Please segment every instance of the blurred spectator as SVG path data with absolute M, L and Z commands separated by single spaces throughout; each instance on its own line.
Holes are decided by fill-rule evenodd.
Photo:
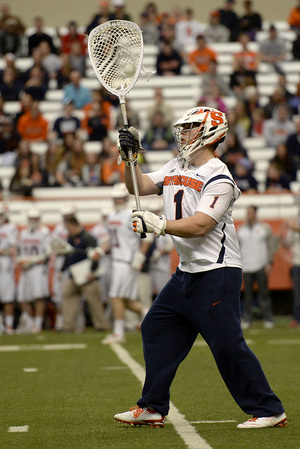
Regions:
M 176 151 L 176 145 L 173 131 L 166 123 L 164 119 L 164 115 L 158 111 L 153 115 L 153 120 L 150 126 L 146 131 L 143 137 L 141 142 L 144 149 L 150 151 L 163 151 L 161 150 Z
M 144 7 L 143 12 L 154 15 L 155 21 L 158 25 L 161 21 L 161 18 L 158 12 L 158 8 L 156 2 L 148 2 Z
M 240 17 L 239 24 L 239 28 L 242 33 L 247 33 L 251 41 L 255 41 L 256 33 L 262 29 L 262 19 L 261 14 L 253 10 L 253 2 L 250 0 L 245 0 L 243 4 L 245 10 L 245 14 Z
M 45 41 L 49 44 L 51 51 L 51 53 L 57 53 L 57 50 L 53 42 L 53 38 L 48 34 L 44 32 L 44 19 L 39 16 L 34 19 L 35 32 L 28 37 L 28 56 L 31 56 L 34 48 L 38 47 L 40 43 Z
M 245 93 L 246 88 L 249 86 L 256 86 L 255 73 L 251 70 L 246 70 L 242 59 L 237 59 L 235 62 L 236 69 L 231 73 L 230 78 L 230 87 L 234 93 L 237 98 L 243 98 Z
M 292 53 L 293 59 L 298 60 L 300 60 L 300 32 L 296 34 L 296 38 L 292 41 L 292 47 L 291 51 Z
M 51 52 L 51 49 L 49 43 L 45 41 L 44 41 L 40 43 L 38 47 L 41 53 L 42 63 L 43 68 L 44 68 L 48 75 L 49 79 L 55 79 L 57 78 L 57 74 L 61 68 L 62 64 L 61 58 L 57 55 Z
M 248 34 L 244 33 L 239 35 L 238 40 L 241 45 L 241 50 L 233 54 L 233 70 L 236 71 L 242 66 L 245 70 L 245 71 L 250 72 L 255 80 L 255 76 L 258 69 L 259 58 L 258 57 L 258 53 L 249 49 L 248 45 L 250 40 Z
M 86 29 L 85 33 L 88 34 L 92 31 L 91 30 L 105 21 L 107 21 L 109 16 L 110 16 L 110 6 L 109 1 L 105 0 L 100 0 L 99 3 L 99 12 L 93 15 L 93 16 L 87 26 Z
M 215 85 L 215 86 L 210 87 L 205 91 L 206 93 L 200 97 L 198 101 L 197 102 L 197 106 L 205 105 L 206 106 L 215 108 L 225 113 L 227 112 L 227 108 L 222 98 L 222 93 L 219 87 L 220 86 Z
M 234 0 L 225 0 L 223 8 L 219 9 L 220 15 L 220 23 L 225 26 L 227 27 L 230 32 L 230 40 L 232 41 L 236 41 L 237 39 L 239 28 L 239 20 L 238 16 L 234 10 L 234 6 L 235 2 Z
M 103 144 L 103 153 L 105 150 L 105 155 L 106 157 L 102 165 L 102 183 L 105 185 L 113 185 L 120 182 L 124 182 L 124 168 L 123 163 L 120 165 L 118 165 L 118 161 L 119 153 L 117 149 L 116 144 L 115 146 L 108 137 L 105 141 L 105 148 Z
M 280 143 L 285 143 L 286 140 L 289 134 L 293 133 L 295 130 L 295 126 L 289 115 L 289 109 L 285 104 L 281 104 L 274 111 L 272 118 L 265 121 L 263 129 L 263 133 L 267 146 L 276 147 Z
M 258 86 L 246 86 L 243 92 L 243 96 L 241 100 L 239 101 L 243 101 L 245 104 L 252 124 L 253 118 L 253 113 L 256 109 L 260 107 L 260 98 L 259 91 L 257 87 Z
M 81 172 L 81 177 L 83 181 L 83 186 L 98 186 L 102 184 L 101 173 L 102 167 L 99 153 L 91 151 L 86 152 L 86 159 Z
M 131 21 L 131 18 L 129 14 L 125 11 L 126 5 L 124 0 L 112 0 L 112 6 L 114 7 L 114 11 L 109 15 L 109 20 L 126 20 Z
M 256 179 L 251 172 L 252 170 L 252 166 L 250 162 L 247 158 L 240 158 L 235 165 L 233 178 L 239 189 L 243 192 L 252 193 L 256 193 L 258 189 L 258 183 Z
M 91 102 L 86 104 L 83 108 L 84 113 L 84 117 L 81 122 L 81 127 L 87 132 L 89 132 L 88 127 L 88 121 L 90 118 L 95 116 L 95 110 L 99 111 L 98 105 L 100 106 L 101 114 L 100 112 L 101 117 L 101 121 L 107 130 L 111 128 L 112 112 L 112 105 L 108 99 L 104 97 L 104 93 L 102 89 L 94 89 L 91 94 Z
M 282 89 L 285 100 L 288 102 L 294 98 L 294 95 L 288 90 L 287 85 L 287 80 L 286 75 L 282 73 L 283 74 L 278 74 L 278 86 Z
M 15 62 L 16 64 L 16 58 L 14 54 L 10 53 L 6 53 L 3 57 L 3 58 L 5 65 L 3 68 L 3 70 L 0 70 L 0 82 L 2 81 L 3 73 L 4 69 L 9 67 L 10 68 L 14 71 L 16 78 L 17 79 L 21 80 L 21 74 L 20 70 L 16 67 Z
M 228 110 L 227 114 L 228 126 L 229 131 L 232 132 L 237 135 L 237 138 L 239 142 L 243 142 L 246 136 L 245 131 L 245 130 L 238 121 L 238 117 L 235 108 Z M 220 144 L 221 146 L 224 144 Z
M 70 83 L 64 87 L 64 96 L 63 101 L 68 99 L 73 101 L 76 109 L 80 109 L 84 107 L 88 103 L 91 101 L 91 94 L 89 89 L 81 84 L 81 79 L 82 77 L 79 71 L 73 69 L 70 74 Z
M 48 89 L 47 83 L 45 79 L 44 74 L 40 67 L 36 66 L 37 67 L 33 67 L 30 71 L 28 80 L 24 83 L 24 89 L 25 93 L 29 94 L 34 100 L 41 101 L 45 99 L 45 95 Z
M 5 21 L 4 27 L 0 35 L 0 51 L 1 57 L 8 53 L 11 53 L 18 57 L 22 56 L 22 37 L 18 31 L 18 21 L 14 18 L 10 18 Z
M 140 126 L 140 121 L 139 114 L 132 106 L 131 100 L 127 99 L 126 104 L 126 109 L 128 121 L 128 125 L 137 128 L 141 127 Z M 118 108 L 115 119 L 115 126 L 117 129 L 124 126 L 123 117 L 121 112 L 121 108 Z
M 30 160 L 24 158 L 17 167 L 16 171 L 11 180 L 9 189 L 11 193 L 27 197 L 32 197 L 32 190 L 37 187 L 48 187 L 48 176 L 46 171 L 41 168 L 40 164 L 39 155 L 35 154 L 31 154 Z
M 60 50 L 61 54 L 66 54 L 70 55 L 71 54 L 71 50 L 72 44 L 77 43 L 79 44 L 80 52 L 81 55 L 86 55 L 87 53 L 87 45 L 86 38 L 83 33 L 79 33 L 78 30 L 78 26 L 77 22 L 72 20 L 67 25 L 68 29 L 67 33 L 59 36 L 60 37 L 61 45 Z
M 294 181 L 296 180 L 297 172 L 297 165 L 293 159 L 290 155 L 288 151 L 287 146 L 285 143 L 279 143 L 276 147 L 276 151 L 275 155 L 270 161 L 270 162 L 274 162 L 279 163 L 284 174 L 288 179 L 290 181 Z
M 181 71 L 182 62 L 183 62 L 181 57 L 178 51 L 174 49 L 171 43 L 167 42 L 163 42 L 160 50 L 157 56 L 156 67 L 157 75 L 164 76 L 170 76 L 179 75 Z
M 170 104 L 166 103 L 164 98 L 162 89 L 158 87 L 154 89 L 154 103 L 147 111 L 147 116 L 148 122 L 152 122 L 155 114 L 156 112 L 160 112 L 164 117 L 164 121 L 168 127 L 169 126 L 172 125 L 174 121 L 174 117 L 173 108 Z
M 70 65 L 72 70 L 76 70 L 80 72 L 82 76 L 85 76 L 86 70 L 86 55 L 82 54 L 82 51 L 81 46 L 79 42 L 73 42 L 71 46 L 71 53 L 67 56 L 69 56 Z
M 89 117 L 87 123 L 88 137 L 90 141 L 102 141 L 108 136 L 107 121 L 108 117 L 105 115 L 100 102 L 94 102 L 91 109 L 89 111 Z
M 10 8 L 8 4 L 6 3 L 2 3 L 0 7 L 1 11 L 0 22 L 0 30 L 3 30 L 7 21 L 11 19 L 15 20 L 17 24 L 17 31 L 20 36 L 24 35 L 25 30 L 25 26 L 21 19 L 18 16 L 11 14 Z
M 288 101 L 288 104 L 291 110 L 292 116 L 293 114 L 298 115 L 300 112 L 300 82 L 298 82 L 296 87 L 297 89 L 295 95 L 291 97 Z
M 0 93 L 2 97 L 5 101 L 19 101 L 20 99 L 20 95 L 23 89 L 23 86 L 19 79 L 16 76 L 14 69 L 11 67 L 6 67 L 3 72 L 1 84 L 0 82 Z
M 60 70 L 57 72 L 56 77 L 57 88 L 59 89 L 63 89 L 66 85 L 70 83 L 70 75 L 72 71 L 71 63 L 70 62 L 70 58 L 68 54 L 61 54 L 60 59 L 61 57 L 61 65 L 62 63 Z
M 206 92 L 212 87 L 217 86 L 220 90 L 223 96 L 231 96 L 232 92 L 229 86 L 229 84 L 224 76 L 218 73 L 218 65 L 217 61 L 213 60 L 211 60 L 209 64 L 209 68 L 207 72 L 202 75 L 201 80 L 202 92 Z
M 56 187 L 60 185 L 56 179 L 56 174 L 58 166 L 62 161 L 64 157 L 64 148 L 61 140 L 57 139 L 49 142 L 49 144 L 45 156 L 45 166 L 47 169 L 49 186 Z
M 74 114 L 74 102 L 70 100 L 66 100 L 64 103 L 64 111 L 63 115 L 57 118 L 54 122 L 51 133 L 51 139 L 64 139 L 65 135 L 70 133 L 75 136 L 77 132 L 80 128 L 80 120 Z
M 249 111 L 245 102 L 240 100 L 235 104 L 235 109 L 237 117 L 237 123 L 242 126 L 245 132 L 245 136 L 248 137 L 250 136 L 251 124 L 251 119 L 249 113 Z
M 1 165 L 4 165 L 4 157 L 6 154 L 6 161 L 14 161 L 15 152 L 18 146 L 20 141 L 20 137 L 17 131 L 13 121 L 12 117 L 2 115 L 0 118 L 0 147 L 1 161 Z M 0 102 L 1 104 L 1 99 Z
M 193 49 L 196 45 L 196 39 L 199 34 L 203 32 L 203 28 L 199 21 L 194 18 L 194 10 L 190 7 L 185 9 L 185 19 L 178 21 L 175 25 L 175 30 L 174 28 L 175 36 L 175 41 L 174 43 L 177 49 L 184 53 Z
M 297 0 L 297 4 L 290 10 L 288 18 L 288 23 L 292 29 L 296 31 L 298 34 L 299 36 L 300 28 L 300 1 L 298 0 Z
M 22 115 L 18 121 L 17 129 L 22 139 L 25 139 L 31 141 L 46 141 L 48 136 L 48 129 L 49 123 L 42 114 L 39 108 L 39 102 L 33 99 L 30 109 L 26 114 Z
M 21 163 L 22 161 L 27 160 L 28 162 L 30 161 L 31 153 L 31 149 L 30 142 L 27 140 L 20 140 L 19 144 L 15 151 L 16 152 L 16 156 L 14 164 L 15 167 L 18 167 Z
M 205 38 L 207 43 L 209 43 L 228 42 L 230 38 L 230 32 L 228 28 L 224 25 L 220 23 L 220 19 L 221 15 L 220 11 L 215 10 L 210 13 L 209 22 L 204 32 Z
M 287 176 L 284 172 L 280 163 L 276 161 L 270 161 L 269 166 L 267 172 L 265 188 L 266 192 L 272 192 L 276 193 L 277 192 L 290 191 L 290 182 Z
M 29 112 L 32 104 L 33 100 L 31 95 L 23 91 L 20 96 L 20 111 L 15 114 L 14 117 L 14 121 L 15 125 L 17 125 L 20 118 L 21 117 L 28 112 Z
M 42 71 L 43 75 L 43 83 L 47 85 L 48 87 L 48 78 L 49 80 L 48 74 L 44 67 L 42 62 L 43 60 L 40 48 L 36 47 L 33 51 L 31 57 L 33 61 L 32 65 L 24 72 L 22 74 L 22 79 L 24 84 L 28 80 L 30 76 L 31 70 L 36 67 L 40 69 Z
M 289 134 L 287 137 L 286 143 L 289 155 L 293 160 L 297 166 L 298 169 L 300 169 L 300 120 L 298 117 L 295 121 L 295 131 Z
M 82 168 L 85 163 L 85 155 L 83 147 L 83 143 L 81 139 L 72 137 L 72 146 L 69 151 L 65 152 L 63 160 L 59 164 L 57 168 L 56 175 L 56 179 L 59 185 L 64 186 L 82 186 L 83 184 L 82 177 L 81 179 Z
M 30 157 L 30 178 L 32 181 L 32 187 L 48 187 L 49 183 L 48 182 L 48 174 L 46 170 L 43 166 L 42 164 L 41 157 L 38 153 L 32 153 Z
M 226 164 L 229 170 L 234 177 L 235 174 L 235 169 L 237 162 L 241 159 L 248 159 L 246 149 L 242 145 L 238 138 L 237 134 L 231 131 L 229 131 L 225 140 L 222 144 L 223 147 L 219 146 L 216 153 L 221 160 Z
M 155 15 L 146 11 L 143 11 L 140 16 L 140 21 L 139 25 L 142 31 L 144 45 L 156 45 L 159 43 L 160 37 L 160 33 L 156 19 Z
M 285 97 L 285 93 L 283 89 L 280 87 L 275 87 L 275 88 L 269 99 L 268 103 L 263 106 L 266 118 L 271 118 L 273 114 L 273 113 L 279 105 L 283 104 L 287 106 L 288 106 L 288 104 Z
M 212 60 L 217 61 L 217 56 L 216 52 L 206 45 L 206 43 L 204 35 L 197 35 L 197 48 L 189 54 L 188 60 L 191 70 L 194 74 L 202 74 L 208 72 L 209 68 L 210 61 Z
M 271 64 L 276 72 L 281 73 L 284 71 L 279 67 L 278 63 L 285 60 L 287 52 L 286 44 L 284 40 L 278 37 L 277 31 L 276 27 L 272 24 L 269 28 L 269 37 L 266 39 L 260 42 L 259 47 L 259 52 L 258 50 L 260 61 L 266 63 Z
M 265 120 L 265 116 L 264 111 L 262 108 L 258 107 L 257 108 L 253 110 L 251 115 L 252 119 L 251 128 L 251 136 L 254 137 L 263 137 L 263 128 Z

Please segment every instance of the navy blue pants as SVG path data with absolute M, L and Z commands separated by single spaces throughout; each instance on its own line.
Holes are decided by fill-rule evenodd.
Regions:
M 146 371 L 146 376 L 141 399 L 137 402 L 140 407 L 149 406 L 165 416 L 169 412 L 170 387 L 179 365 L 186 357 L 193 345 L 198 333 L 204 338 L 211 350 L 223 379 L 234 399 L 244 412 L 257 417 L 271 416 L 282 413 L 284 409 L 280 401 L 271 389 L 257 358 L 247 345 L 244 339 L 240 323 L 240 292 L 242 280 L 242 271 L 238 268 L 227 268 L 192 274 L 177 270 L 153 303 L 142 324 L 142 333 Z M 203 375 L 199 365 L 199 376 Z

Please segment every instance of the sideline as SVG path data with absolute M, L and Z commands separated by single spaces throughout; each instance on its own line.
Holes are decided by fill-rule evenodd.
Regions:
M 196 431 L 194 427 L 189 423 L 172 402 L 170 404 L 170 410 L 167 418 L 170 423 L 172 423 L 176 431 L 182 439 L 189 449 L 213 449 Z M 131 357 L 131 356 L 126 349 L 118 343 L 110 344 L 112 350 L 113 350 L 121 361 L 129 368 L 139 381 L 143 384 L 145 377 L 145 372 L 144 368 Z

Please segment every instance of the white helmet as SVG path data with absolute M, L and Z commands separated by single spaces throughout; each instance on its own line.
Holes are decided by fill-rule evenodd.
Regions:
M 112 191 L 112 197 L 113 199 L 126 198 L 129 196 L 128 190 L 127 189 L 125 183 L 118 183 L 114 185 Z
M 70 203 L 67 203 L 61 207 L 60 212 L 63 217 L 66 216 L 71 216 L 76 214 L 77 210 L 75 205 Z
M 0 206 L 0 225 L 1 225 L 6 221 L 8 220 L 9 216 L 8 217 L 9 211 L 9 210 L 7 206 L 5 204 L 1 203 Z
M 38 226 L 40 222 L 41 216 L 41 211 L 35 206 L 30 209 L 29 209 L 27 213 L 28 223 L 28 227 L 29 227 L 31 231 L 35 230 Z
M 228 129 L 228 124 L 226 114 L 216 109 L 204 106 L 203 107 L 199 106 L 188 110 L 183 115 L 174 125 L 175 131 L 175 136 L 178 147 L 178 161 L 190 161 L 195 152 L 205 146 L 220 143 L 225 139 Z M 188 126 L 183 126 L 187 124 Z

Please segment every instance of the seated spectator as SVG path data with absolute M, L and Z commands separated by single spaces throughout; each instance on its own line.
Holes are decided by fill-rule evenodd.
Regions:
M 72 146 L 70 150 L 64 153 L 64 158 L 59 164 L 57 168 L 56 175 L 56 179 L 59 185 L 64 186 L 82 186 L 83 182 L 81 176 L 82 172 L 82 168 L 85 163 L 85 155 L 83 147 L 83 143 L 81 139 L 77 137 L 72 139 Z
M 95 13 L 90 20 L 90 21 L 87 26 L 85 32 L 88 36 L 92 29 L 104 22 L 107 21 L 110 15 L 110 6 L 109 1 L 105 0 L 100 0 L 99 3 L 99 12 Z
M 297 85 L 297 89 L 295 95 L 291 97 L 288 101 L 289 108 L 291 109 L 291 113 L 294 115 L 296 115 L 300 114 L 300 81 Z
M 286 140 L 289 134 L 295 132 L 295 126 L 293 122 L 290 118 L 289 111 L 288 107 L 284 104 L 280 104 L 274 112 L 272 118 L 265 121 L 263 129 L 263 135 L 266 141 L 266 145 L 272 147 L 276 147 L 280 143 L 285 143 Z
M 288 107 L 288 104 L 286 100 L 284 90 L 280 87 L 276 87 L 270 97 L 268 103 L 263 106 L 264 111 L 267 119 L 271 118 L 274 112 L 274 110 L 276 110 L 279 105 L 284 104 Z
M 240 158 L 235 165 L 233 178 L 239 189 L 243 192 L 252 193 L 256 193 L 258 189 L 258 183 L 256 179 L 251 172 L 253 167 L 250 162 L 247 158 Z
M 139 25 L 141 30 L 142 30 L 143 38 L 144 45 L 158 45 L 160 38 L 160 32 L 158 26 L 155 15 L 146 11 L 143 11 L 140 15 L 140 21 Z
M 250 132 L 251 137 L 263 137 L 263 128 L 265 120 L 265 116 L 264 111 L 262 108 L 258 107 L 257 108 L 253 110 L 251 115 L 252 119 L 251 128 L 251 134 Z
M 44 164 L 47 169 L 49 186 L 56 187 L 60 186 L 56 179 L 56 175 L 57 169 L 59 165 L 62 161 L 64 157 L 65 150 L 60 139 L 56 139 L 49 142 L 49 144 L 45 156 Z
M 48 42 L 44 41 L 38 45 L 41 55 L 42 61 L 42 65 L 44 69 L 47 73 L 49 79 L 55 79 L 57 78 L 57 74 L 61 68 L 62 64 L 61 58 L 58 55 L 51 52 L 51 48 Z
M 259 91 L 257 87 L 258 86 L 252 86 L 250 85 L 245 88 L 243 92 L 243 96 L 241 100 L 239 101 L 243 101 L 245 103 L 248 113 L 248 114 L 252 122 L 253 118 L 252 117 L 253 111 L 260 107 L 260 98 Z
M 218 65 L 217 61 L 213 60 L 211 60 L 209 64 L 209 68 L 207 72 L 202 75 L 201 80 L 201 84 L 203 92 L 207 92 L 211 87 L 213 87 L 217 86 L 220 90 L 222 95 L 225 96 L 231 96 L 232 92 L 229 86 L 229 84 L 224 76 L 218 73 Z
M 27 140 L 21 140 L 20 139 L 19 144 L 15 151 L 16 153 L 16 157 L 14 162 L 14 166 L 17 168 L 21 163 L 21 162 L 25 160 L 30 161 L 31 155 L 31 146 L 29 141 Z
M 8 116 L 2 115 L 0 118 L 0 144 L 1 164 L 4 165 L 4 160 L 3 156 L 6 155 L 6 160 L 15 160 L 16 150 L 18 147 L 20 141 L 20 137 L 17 131 L 12 118 Z M 0 103 L 2 101 L 0 98 Z
M 16 76 L 14 69 L 10 67 L 6 67 L 3 72 L 2 80 L 0 86 L 0 93 L 2 97 L 5 101 L 19 101 L 21 92 L 22 92 L 23 86 L 19 79 Z
M 113 8 L 114 6 L 114 10 L 109 16 L 109 20 L 126 20 L 131 21 L 131 17 L 125 10 L 126 7 L 125 2 L 124 0 L 113 0 L 112 3 Z
M 56 77 L 57 89 L 64 89 L 66 85 L 70 83 L 70 75 L 72 71 L 71 63 L 70 62 L 70 58 L 68 54 L 61 54 L 60 59 L 61 57 L 61 65 L 62 63 L 60 70 L 57 72 Z
M 251 70 L 246 70 L 242 59 L 237 59 L 235 62 L 236 69 L 231 73 L 230 78 L 230 87 L 237 98 L 243 98 L 245 94 L 245 91 L 248 86 L 255 86 L 256 84 L 255 73 Z
M 238 138 L 237 134 L 233 132 L 229 131 L 225 140 L 217 149 L 217 155 L 227 166 L 232 175 L 236 174 L 235 173 L 235 168 L 237 163 L 240 159 L 244 158 L 248 159 L 247 153 L 246 149 L 242 146 L 241 142 Z
M 258 69 L 259 58 L 258 57 L 258 53 L 250 50 L 248 46 L 250 40 L 248 34 L 244 33 L 239 35 L 238 41 L 241 45 L 241 50 L 233 54 L 233 70 L 236 71 L 242 66 L 246 71 L 251 73 L 253 78 L 255 79 L 255 76 Z
M 219 87 L 217 86 L 213 86 L 207 89 L 205 96 L 203 94 L 197 102 L 197 106 L 201 106 L 201 105 L 215 108 L 225 113 L 227 112 L 227 108 L 222 98 L 222 93 Z
M 287 176 L 285 174 L 282 169 L 282 168 L 281 164 L 275 161 L 270 161 L 267 173 L 265 188 L 266 192 L 272 192 L 277 193 L 279 190 L 280 192 L 287 191 L 285 192 L 290 191 L 290 183 Z
M 298 60 L 300 60 L 300 32 L 298 33 L 297 34 L 295 39 L 294 39 L 292 43 L 292 47 L 291 51 L 292 53 L 293 59 Z
M 76 70 L 80 72 L 82 76 L 85 76 L 86 70 L 86 55 L 82 54 L 82 51 L 81 46 L 79 42 L 73 42 L 71 46 L 71 51 L 69 55 L 68 54 L 71 68 L 71 70 Z
M 230 32 L 230 41 L 236 41 L 237 39 L 238 34 L 239 30 L 239 20 L 238 16 L 234 10 L 234 6 L 235 0 L 225 0 L 225 2 L 223 8 L 219 9 L 220 15 L 220 23 L 225 26 L 227 27 Z
M 228 127 L 229 131 L 237 135 L 237 138 L 239 142 L 243 142 L 246 136 L 245 130 L 242 125 L 238 122 L 238 117 L 235 108 L 228 110 L 227 113 Z M 221 146 L 224 144 L 220 144 Z
M 288 102 L 294 98 L 294 95 L 288 90 L 287 85 L 287 79 L 285 74 L 283 72 L 282 74 L 278 74 L 278 87 L 280 87 L 282 89 L 285 100 Z
M 126 104 L 126 108 L 128 123 L 129 126 L 132 126 L 138 129 L 140 126 L 140 120 L 138 112 L 132 108 L 131 100 L 127 99 Z M 124 126 L 123 118 L 120 107 L 119 109 L 118 107 L 117 113 L 115 119 L 115 128 L 119 128 Z
M 40 155 L 36 153 L 32 153 L 30 157 L 30 178 L 32 181 L 32 188 L 39 187 L 47 187 L 49 186 L 48 181 L 48 175 L 46 170 L 42 165 L 42 163 Z
M 120 182 L 124 182 L 124 168 L 123 161 L 120 166 L 118 163 L 119 153 L 117 149 L 116 145 L 113 144 L 109 138 L 107 138 L 103 147 L 103 151 L 105 151 L 105 158 L 102 164 L 102 171 L 101 176 L 102 180 L 102 184 L 107 185 L 113 185 Z
M 86 152 L 86 158 L 85 163 L 82 168 L 81 175 L 83 182 L 83 186 L 98 186 L 102 184 L 102 176 L 101 178 L 102 166 L 101 161 L 99 153 L 95 152 Z
M 75 109 L 82 109 L 85 105 L 91 101 L 91 94 L 89 89 L 81 84 L 81 79 L 82 77 L 79 71 L 73 69 L 70 74 L 70 83 L 64 87 L 64 96 L 63 101 L 67 100 L 66 99 L 74 101 Z
M 239 102 L 238 100 L 235 106 L 235 109 L 237 117 L 237 123 L 242 126 L 245 132 L 245 136 L 248 137 L 250 136 L 251 126 L 251 118 L 249 114 L 249 111 L 247 107 L 245 102 L 240 100 Z
M 197 74 L 202 74 L 208 72 L 210 63 L 212 60 L 216 61 L 217 57 L 216 52 L 206 45 L 206 43 L 204 35 L 197 35 L 197 48 L 189 54 L 188 60 L 192 73 Z
M 36 67 L 40 69 L 43 75 L 43 84 L 44 84 L 48 86 L 48 83 L 49 79 L 47 71 L 44 69 L 42 61 L 43 61 L 41 50 L 37 46 L 33 51 L 31 56 L 33 60 L 32 64 L 26 71 L 22 73 L 22 80 L 24 84 L 27 82 L 30 76 L 31 70 Z
M 272 24 L 269 28 L 269 37 L 266 39 L 260 42 L 259 49 L 258 54 L 259 52 L 259 57 L 260 61 L 266 63 L 271 64 L 276 72 L 281 73 L 283 72 L 278 63 L 285 60 L 287 52 L 286 44 L 284 40 L 278 37 L 277 31 L 276 27 Z
M 107 117 L 104 113 L 100 102 L 94 102 L 89 112 L 89 117 L 87 122 L 88 138 L 91 141 L 102 141 L 108 136 L 107 121 L 108 123 Z
M 17 129 L 22 139 L 33 141 L 46 141 L 48 136 L 48 129 L 49 123 L 42 114 L 39 108 L 39 101 L 33 100 L 29 111 L 25 114 L 20 117 L 17 124 Z
M 178 51 L 174 49 L 171 43 L 167 42 L 163 42 L 161 49 L 157 56 L 156 67 L 157 75 L 164 76 L 170 76 L 179 75 L 181 71 L 182 62 L 183 62 L 181 57 Z
M 67 33 L 59 36 L 61 43 L 61 45 L 60 50 L 61 54 L 66 54 L 70 55 L 72 46 L 75 42 L 79 44 L 80 52 L 81 55 L 86 55 L 87 53 L 87 45 L 86 38 L 84 34 L 78 32 L 78 26 L 77 22 L 72 20 L 67 25 L 68 29 Z
M 44 20 L 42 17 L 38 16 L 39 17 L 35 17 L 34 22 L 35 29 L 36 29 L 34 33 L 28 37 L 28 56 L 31 56 L 34 48 L 38 47 L 40 43 L 46 41 L 49 45 L 52 53 L 56 54 L 58 53 L 53 41 L 53 38 L 48 34 L 44 32 Z
M 154 116 L 156 112 L 160 112 L 164 117 L 164 121 L 168 127 L 169 126 L 172 125 L 174 121 L 174 115 L 173 108 L 170 104 L 166 103 L 164 98 L 162 89 L 160 88 L 155 88 L 154 91 L 154 103 L 147 111 L 147 119 L 150 124 L 153 120 Z
M 288 23 L 292 29 L 298 33 L 299 36 L 300 28 L 300 1 L 298 0 L 297 0 L 297 4 L 290 10 L 288 18 Z
M 17 126 L 19 120 L 21 116 L 22 116 L 28 112 L 29 112 L 33 101 L 33 99 L 31 95 L 23 91 L 20 96 L 20 111 L 15 114 L 13 118 L 14 120 L 15 126 Z
M 262 19 L 261 14 L 253 10 L 253 4 L 251 0 L 245 0 L 243 4 L 244 5 L 245 13 L 239 20 L 239 30 L 243 33 L 247 33 L 251 41 L 255 41 L 257 31 L 260 31 L 262 28 Z
M 22 56 L 22 37 L 18 31 L 18 24 L 17 20 L 13 18 L 9 18 L 5 23 L 4 27 L 0 35 L 0 53 L 2 57 L 6 54 L 9 53 L 13 54 L 17 57 Z
M 230 32 L 228 28 L 220 23 L 220 18 L 221 16 L 220 11 L 215 10 L 210 13 L 210 14 L 208 26 L 206 28 L 204 32 L 206 42 L 209 43 L 228 42 L 230 39 Z
M 0 83 L 2 82 L 3 76 L 3 72 L 5 69 L 6 68 L 10 68 L 14 71 L 16 79 L 20 80 L 22 82 L 21 74 L 20 70 L 16 67 L 16 58 L 14 54 L 10 53 L 6 53 L 3 57 L 3 59 L 5 63 L 3 70 L 0 70 Z
M 29 94 L 33 99 L 38 101 L 42 101 L 45 99 L 45 95 L 48 89 L 48 86 L 45 80 L 44 73 L 38 66 L 31 68 L 28 80 L 26 81 L 24 85 L 24 89 L 25 93 Z
M 0 31 L 4 30 L 6 24 L 10 19 L 14 19 L 14 20 L 17 24 L 17 31 L 20 36 L 23 36 L 25 32 L 25 26 L 22 20 L 17 16 L 11 13 L 10 6 L 6 3 L 2 3 L 0 7 L 1 8 L 0 25 Z
M 297 176 L 297 165 L 293 159 L 290 155 L 288 151 L 287 145 L 284 143 L 279 143 L 276 148 L 276 152 L 274 157 L 272 158 L 270 162 L 277 162 L 281 167 L 282 171 L 289 181 L 295 181 Z
M 197 36 L 203 32 L 203 28 L 199 21 L 194 18 L 194 10 L 190 7 L 185 9 L 185 16 L 184 20 L 179 20 L 175 25 L 174 34 L 175 32 L 175 39 L 174 44 L 177 49 L 184 54 L 186 51 L 190 51 L 190 49 L 196 47 L 196 42 Z
M 297 167 L 297 169 L 300 169 L 300 120 L 298 117 L 295 121 L 295 130 L 287 136 L 286 144 L 288 152 L 290 156 L 293 160 Z
M 30 160 L 24 158 L 17 167 L 16 171 L 11 180 L 9 188 L 10 192 L 14 194 L 23 196 L 28 197 L 32 197 L 32 189 L 39 187 L 48 187 L 48 181 L 47 172 L 40 166 L 39 155 L 35 154 L 32 154 Z
M 66 135 L 71 133 L 75 136 L 77 132 L 80 128 L 80 122 L 79 118 L 74 115 L 74 102 L 70 100 L 66 100 L 64 103 L 64 111 L 63 115 L 57 118 L 54 122 L 50 136 L 51 140 L 54 139 L 64 139 Z
M 112 105 L 108 98 L 104 98 L 104 91 L 101 89 L 94 89 L 91 94 L 91 101 L 82 108 L 85 114 L 81 122 L 81 127 L 89 134 L 88 125 L 88 120 L 95 115 L 95 104 L 100 106 L 101 114 L 100 112 L 101 117 L 101 121 L 107 130 L 111 129 L 112 123 L 111 124 L 112 118 Z M 97 107 L 96 105 L 96 110 L 100 110 Z
M 156 112 L 153 118 L 153 122 L 145 133 L 142 139 L 142 145 L 145 150 L 152 151 L 160 151 L 165 150 L 172 151 L 176 152 L 176 145 L 173 130 L 168 126 L 166 124 L 164 120 L 164 116 L 161 112 Z

